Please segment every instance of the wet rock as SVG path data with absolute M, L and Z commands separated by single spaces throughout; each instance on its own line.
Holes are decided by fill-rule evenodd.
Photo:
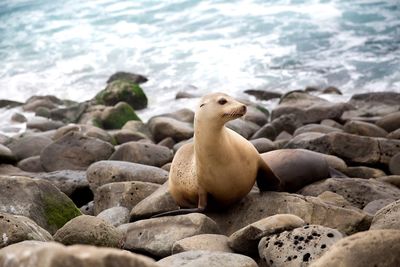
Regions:
M 257 131 L 260 129 L 260 128 L 261 127 L 256 124 L 249 121 L 245 121 L 242 119 L 238 119 L 236 120 L 232 120 L 225 124 L 226 127 L 236 132 L 245 138 L 248 139 Z
M 377 178 L 376 180 L 391 184 L 397 187 L 398 188 L 400 188 L 400 175 L 391 175 L 389 176 L 385 176 Z
M 91 201 L 89 202 L 81 207 L 80 208 L 80 212 L 81 210 L 82 214 L 87 215 L 94 216 L 94 201 Z
M 156 191 L 140 202 L 131 210 L 130 215 L 130 221 L 134 221 L 142 219 L 146 219 L 154 215 L 169 211 L 175 210 L 179 209 L 179 207 L 174 200 L 168 190 L 168 181 L 159 188 Z
M 398 129 L 400 129 L 400 111 L 392 113 L 384 116 L 376 122 L 377 123 L 375 124 L 384 129 L 388 132 L 392 132 Z
M 175 99 L 193 98 L 199 97 L 197 95 L 187 92 L 182 91 L 178 91 L 175 96 Z
M 285 131 L 291 134 L 298 128 L 302 126 L 302 122 L 298 120 L 294 114 L 287 114 L 279 117 L 271 121 L 271 123 L 265 125 L 258 130 L 251 138 L 251 139 L 255 139 L 264 137 L 273 140 L 282 132 Z
M 47 146 L 52 143 L 52 141 L 49 137 L 39 136 L 34 135 L 32 136 L 27 136 L 20 138 L 12 140 L 11 143 L 7 144 L 7 145 L 16 157 L 19 161 L 20 160 L 34 156 L 40 155 L 42 150 Z
M 372 215 L 373 216 L 381 209 L 386 206 L 395 201 L 395 199 L 391 199 L 385 198 L 387 199 L 381 199 L 372 201 L 366 205 L 362 210 Z
M 346 266 L 358 267 L 371 266 L 400 266 L 400 259 L 398 256 L 398 251 L 400 251 L 400 231 L 396 230 L 371 230 L 352 235 L 341 240 L 336 243 L 320 258 L 309 266 L 316 267 L 323 267 Z
M 393 229 L 400 230 L 400 199 L 398 200 L 390 203 L 378 211 L 376 213 L 372 221 L 370 229 Z
M 186 251 L 188 252 L 179 253 L 165 258 L 157 262 L 161 267 L 178 267 L 182 266 L 201 267 L 205 266 L 210 267 L 258 267 L 257 263 L 252 259 L 246 256 L 238 254 L 223 252 L 201 251 Z
M 119 103 L 112 107 L 108 107 L 103 111 L 101 115 L 101 119 L 100 123 L 103 128 L 108 129 L 119 129 L 123 127 L 126 123 L 127 122 L 133 120 L 140 120 L 140 119 L 137 115 L 132 107 L 128 104 L 124 102 L 119 102 Z
M 42 131 L 46 131 L 54 129 L 57 129 L 65 125 L 63 123 L 59 121 L 54 121 L 46 118 L 40 117 L 34 117 L 30 119 L 29 119 L 26 125 L 27 128 L 30 129 L 36 129 Z
M 0 266 L 15 267 L 25 266 L 28 267 L 57 267 L 74 266 L 97 267 L 107 267 L 122 266 L 158 267 L 158 265 L 151 259 L 144 256 L 113 248 L 102 248 L 93 246 L 83 245 L 64 246 L 61 244 L 53 242 L 25 241 L 20 243 L 12 245 L 0 251 Z
M 125 207 L 130 210 L 138 203 L 158 189 L 160 185 L 157 184 L 135 181 L 131 182 L 123 182 L 109 183 L 102 186 L 97 189 L 95 193 L 94 204 L 94 214 L 97 215 L 102 211 L 109 208 L 120 206 Z
M 126 80 L 136 84 L 141 84 L 146 82 L 149 80 L 144 75 L 127 72 L 122 71 L 118 71 L 109 77 L 108 81 L 107 79 L 107 84 L 117 80 Z
M 333 86 L 331 86 L 324 88 L 322 91 L 322 93 L 327 94 L 333 94 L 342 95 L 342 93 L 338 88 Z
M 82 115 L 86 111 L 88 107 L 88 103 L 86 102 L 82 102 L 84 103 L 79 103 L 71 105 L 71 106 L 59 108 L 55 108 L 51 110 L 50 111 L 49 117 L 53 120 L 57 121 L 61 121 L 65 123 L 76 123 Z
M 350 177 L 363 178 L 367 179 L 372 178 L 376 178 L 384 176 L 386 176 L 385 172 L 379 169 L 363 166 L 357 166 L 355 167 L 348 167 L 347 169 L 343 170 L 343 173 Z
M 337 229 L 344 233 L 353 233 L 358 231 L 368 229 L 371 217 L 360 210 L 351 209 L 339 207 L 326 203 L 320 199 L 315 197 L 306 197 L 299 195 L 280 192 L 269 192 L 259 193 L 251 192 L 240 202 L 225 210 L 213 213 L 207 213 L 210 217 L 216 221 L 220 228 L 224 233 L 229 235 L 238 230 L 254 222 L 269 216 L 285 213 L 295 215 L 303 219 L 306 223 L 322 225 L 328 227 Z
M 45 171 L 41 163 L 40 156 L 38 155 L 39 156 L 34 156 L 24 159 L 19 162 L 18 161 L 17 167 L 21 169 L 22 170 L 29 172 L 43 172 Z
M 109 161 L 100 161 L 93 164 L 87 169 L 87 179 L 93 192 L 95 192 L 97 188 L 105 184 L 116 182 L 138 181 L 152 183 L 162 184 L 167 181 L 168 177 L 168 172 L 158 168 L 141 164 L 126 162 L 107 160 Z
M 211 234 L 202 234 L 194 236 L 185 238 L 175 242 L 172 248 L 172 254 L 175 254 L 187 251 L 200 250 L 206 251 L 210 251 L 229 252 L 233 253 L 232 249 L 228 245 L 228 239 L 225 235 Z
M 113 247 L 118 248 L 122 246 L 122 240 L 123 238 L 122 233 L 109 223 L 101 219 L 91 216 L 86 215 L 82 215 L 73 219 L 68 222 L 61 228 L 56 232 L 54 236 L 54 240 L 61 243 L 65 245 L 83 244 L 92 245 L 106 247 Z
M 1 144 L 0 145 L 0 164 L 5 163 L 14 163 L 16 162 L 16 158 L 12 151 L 7 147 Z
M 348 133 L 353 134 L 364 136 L 375 137 L 386 137 L 389 133 L 377 125 L 371 123 L 360 121 L 348 121 L 344 126 L 344 131 Z
M 41 154 L 41 161 L 44 169 L 48 171 L 63 170 L 67 169 L 72 170 L 86 170 L 88 166 L 97 161 L 108 159 L 114 151 L 114 147 L 108 143 L 95 138 L 85 136 L 77 132 L 70 132 L 46 147 Z
M 0 176 L 0 211 L 16 215 L 22 215 L 28 217 L 36 222 L 40 226 L 53 234 L 67 222 L 73 218 L 81 214 L 79 210 L 69 198 L 50 183 L 48 181 L 23 177 L 16 177 Z
M 378 181 L 374 179 L 346 178 L 330 178 L 304 187 L 304 188 L 299 191 L 300 194 L 310 196 L 316 196 L 326 191 L 331 191 L 343 196 L 347 200 L 355 206 L 361 209 L 371 201 L 386 198 L 400 199 L 400 189 L 389 184 Z
M 134 132 L 138 135 L 141 135 L 145 137 L 145 139 L 148 139 L 153 140 L 152 134 L 151 133 L 148 127 L 148 125 L 140 121 L 128 121 L 122 128 L 122 130 L 128 130 Z
M 44 241 L 44 242 L 53 240 L 52 236 L 45 230 L 39 226 L 32 220 L 24 216 L 13 215 L 8 213 L 0 212 L 0 230 L 1 234 L 0 239 L 0 249 L 9 245 L 20 242 L 26 240 L 33 240 Z
M 148 107 L 147 106 L 148 99 L 140 86 L 134 82 L 124 79 L 118 79 L 108 83 L 106 88 L 98 93 L 95 98 L 97 104 L 100 104 L 108 106 L 113 106 L 120 102 L 125 102 L 129 104 L 133 109 L 138 110 Z
M 296 117 L 296 119 L 305 124 L 319 122 L 325 119 L 339 119 L 344 111 L 350 107 L 344 103 L 332 103 L 323 99 L 309 94 L 304 92 L 294 91 L 284 95 L 281 99 L 279 105 L 273 110 L 272 115 L 272 119 L 275 119 L 283 115 L 292 114 Z
M 58 188 L 62 192 L 68 196 L 78 206 L 83 205 L 89 201 L 93 200 L 93 194 L 89 188 L 89 184 L 87 180 L 85 171 L 67 170 L 59 170 L 61 171 L 48 172 L 42 173 L 35 175 L 35 178 L 43 179 L 48 181 Z
M 268 116 L 263 112 L 258 109 L 256 108 L 258 107 L 250 106 L 251 105 L 247 106 L 247 111 L 243 118 L 245 121 L 249 121 L 254 123 L 260 126 L 262 126 L 268 123 Z
M 399 152 L 390 159 L 389 166 L 390 172 L 394 175 L 400 175 L 400 152 Z
M 27 121 L 27 118 L 22 114 L 17 112 L 13 114 L 11 118 L 12 121 L 16 122 L 23 123 Z
M 270 100 L 275 98 L 279 98 L 283 95 L 281 93 L 273 92 L 265 90 L 251 89 L 247 89 L 249 90 L 245 90 L 244 93 L 254 96 L 259 100 Z
M 50 118 L 50 114 L 51 112 L 49 108 L 43 107 L 38 107 L 35 112 L 35 116 L 38 117 Z
M 319 124 L 307 124 L 296 129 L 293 135 L 296 136 L 303 133 L 312 132 L 324 133 L 337 132 L 343 132 L 343 130 L 337 128 Z
M 65 126 L 58 129 L 57 130 L 54 135 L 53 139 L 56 140 L 66 135 L 71 132 L 77 132 L 85 136 L 90 137 L 96 138 L 109 143 L 113 144 L 114 141 L 111 135 L 109 134 L 104 130 L 100 128 L 90 125 L 70 124 Z
M 25 111 L 29 111 L 34 112 L 40 107 L 45 107 L 49 109 L 51 109 L 55 108 L 59 105 L 63 105 L 63 101 L 54 96 L 48 95 L 44 96 L 33 96 L 29 98 L 23 106 L 23 110 Z
M 240 229 L 232 234 L 229 238 L 229 246 L 236 252 L 250 256 L 254 256 L 258 254 L 258 249 L 257 249 L 259 242 L 263 237 L 300 227 L 306 224 L 303 219 L 297 216 L 290 214 L 276 214 L 253 223 L 245 227 Z
M 153 137 L 156 142 L 159 142 L 165 138 L 170 137 L 174 139 L 177 142 L 188 139 L 192 137 L 194 133 L 193 125 L 191 123 L 180 121 L 174 118 L 166 117 L 161 117 L 157 116 L 159 117 L 154 117 L 149 120 L 148 125 Z
M 256 139 L 250 140 L 250 141 L 255 147 L 259 153 L 263 153 L 278 149 L 277 148 L 277 146 L 270 140 L 266 138 L 258 138 Z
M 23 103 L 16 101 L 5 99 L 0 99 L 0 108 L 12 108 L 17 107 L 23 105 Z
M 129 213 L 130 211 L 125 207 L 113 207 L 108 209 L 104 210 L 97 215 L 96 217 L 105 221 L 106 221 L 116 227 L 120 225 L 125 224 L 129 222 Z
M 262 238 L 259 244 L 259 256 L 272 267 L 279 266 L 307 266 L 320 257 L 335 243 L 339 240 L 343 238 L 343 235 L 335 229 L 330 228 L 317 225 L 311 225 L 298 228 L 278 234 L 276 234 Z
M 156 145 L 137 142 L 130 142 L 123 144 L 111 155 L 110 160 L 115 160 L 124 161 L 143 164 L 153 166 L 160 167 L 165 164 L 172 161 L 173 155 L 171 150 L 163 146 Z
M 124 248 L 133 251 L 141 251 L 156 257 L 165 257 L 171 255 L 172 247 L 175 242 L 184 238 L 201 234 L 219 234 L 220 231 L 217 225 L 213 220 L 202 214 L 196 213 L 186 215 L 170 216 L 139 221 L 129 224 L 125 241 Z

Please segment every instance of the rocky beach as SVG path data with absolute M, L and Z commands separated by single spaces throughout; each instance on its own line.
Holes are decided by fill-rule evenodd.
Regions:
M 31 96 L 25 103 L 0 99 L 0 108 L 11 111 L 17 107 L 24 111 L 11 114 L 13 123 L 27 126 L 23 132 L 0 136 L 0 267 L 33 266 L 50 267 L 71 266 L 157 266 L 161 267 L 190 266 L 246 267 L 267 266 L 400 266 L 400 93 L 387 91 L 354 94 L 347 102 L 330 102 L 321 95 L 342 95 L 340 88 L 332 87 L 321 88 L 309 87 L 281 94 L 276 91 L 247 90 L 248 98 L 241 101 L 247 105 L 247 114 L 243 117 L 229 122 L 225 125 L 249 140 L 260 153 L 284 149 L 304 149 L 316 152 L 341 175 L 311 183 L 295 192 L 260 192 L 256 185 L 244 199 L 228 208 L 218 211 L 152 218 L 153 215 L 178 209 L 167 188 L 168 172 L 174 155 L 181 145 L 191 141 L 194 133 L 193 124 L 195 107 L 171 110 L 142 121 L 137 112 L 146 109 L 150 100 L 142 88 L 148 78 L 139 74 L 118 72 L 109 77 L 105 86 L 92 99 L 83 102 L 67 100 L 50 95 Z M 176 94 L 176 98 L 194 101 L 200 96 L 194 91 L 181 91 Z M 266 106 L 265 101 L 274 99 L 279 103 L 272 109 Z

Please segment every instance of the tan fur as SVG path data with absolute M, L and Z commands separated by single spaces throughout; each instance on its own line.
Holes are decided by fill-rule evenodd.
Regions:
M 223 93 L 213 93 L 202 98 L 195 114 L 195 126 L 194 143 L 184 144 L 177 152 L 173 160 L 169 177 L 169 191 L 180 207 L 193 207 L 206 208 L 209 195 L 221 206 L 226 206 L 238 201 L 248 194 L 255 183 L 258 172 L 262 170 L 269 174 L 273 174 L 253 145 L 240 135 L 224 126 L 226 122 L 243 116 L 246 111 L 246 106 Z M 223 104 L 219 103 L 223 99 L 227 101 Z

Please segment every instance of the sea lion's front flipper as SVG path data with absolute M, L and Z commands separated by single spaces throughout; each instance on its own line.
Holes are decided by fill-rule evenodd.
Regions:
M 348 178 L 348 176 L 337 170 L 331 167 L 329 167 L 329 173 L 331 178 Z
M 268 165 L 261 158 L 260 163 L 260 165 L 258 171 L 256 179 L 257 185 L 260 191 L 280 191 L 281 185 L 281 181 L 278 176 L 274 174 L 274 173 Z

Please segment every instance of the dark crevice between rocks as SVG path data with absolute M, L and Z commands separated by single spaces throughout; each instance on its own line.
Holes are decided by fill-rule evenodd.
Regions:
M 74 202 L 77 207 L 80 207 L 86 204 L 94 199 L 94 197 L 93 193 L 90 189 L 88 185 L 87 187 L 82 187 L 78 188 L 69 196 L 72 201 Z

